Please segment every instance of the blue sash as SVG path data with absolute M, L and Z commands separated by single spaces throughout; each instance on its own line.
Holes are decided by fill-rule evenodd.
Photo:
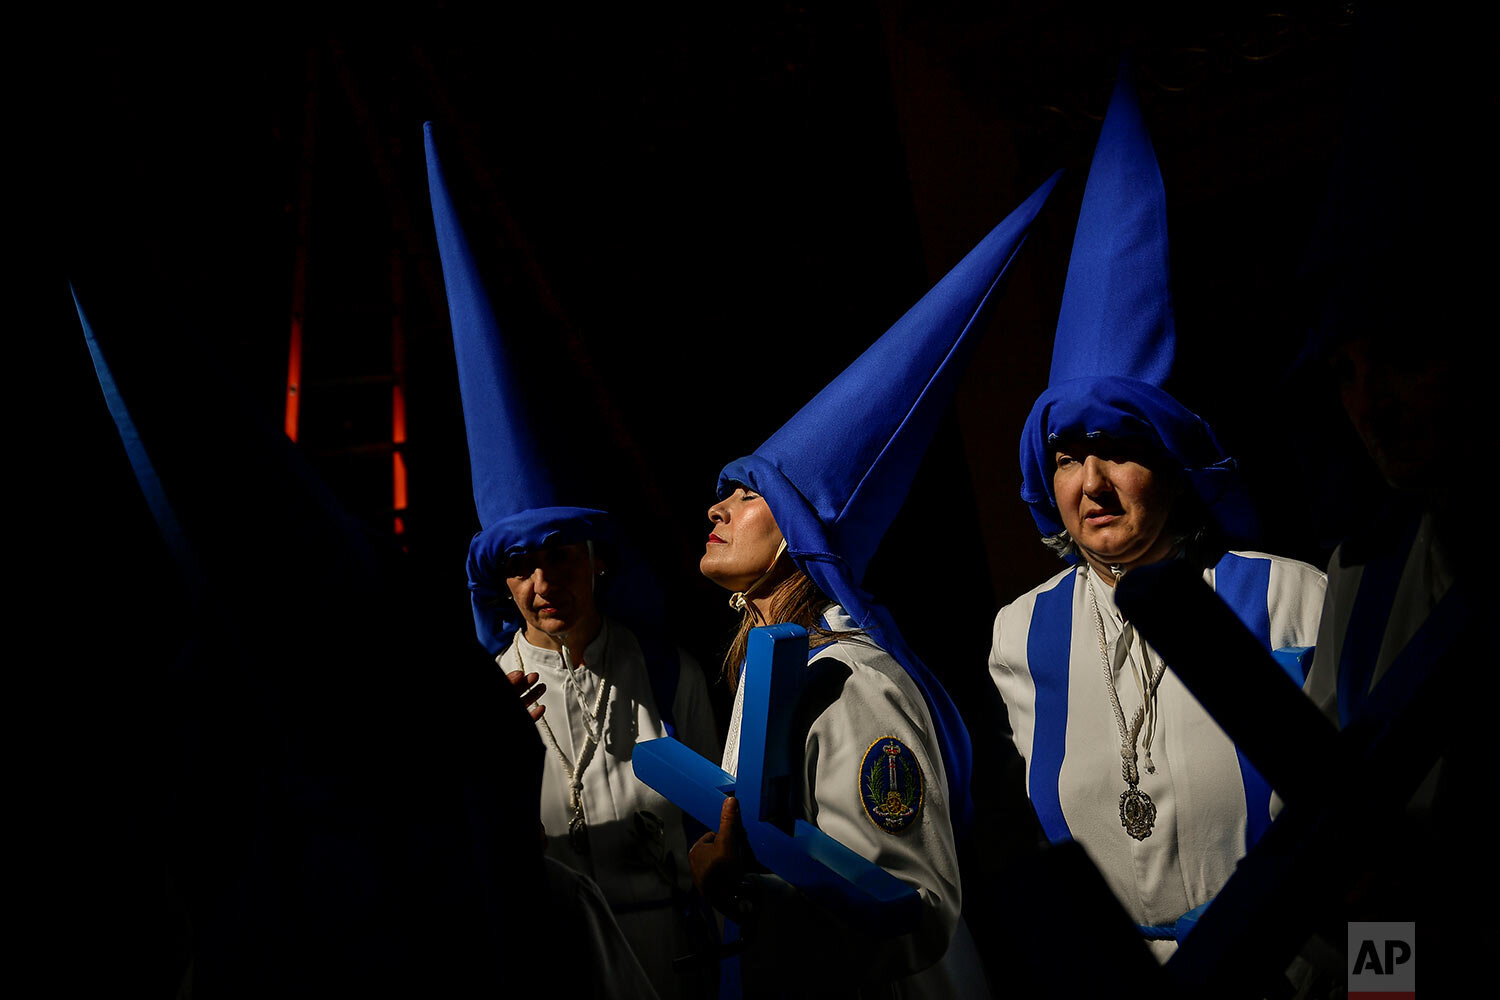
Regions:
M 1272 653 L 1268 599 L 1271 562 L 1267 559 L 1250 559 L 1230 553 L 1225 555 L 1215 567 L 1215 591 L 1253 634 L 1267 653 Z M 1241 775 L 1245 802 L 1246 823 L 1244 845 L 1247 852 L 1259 840 L 1271 823 L 1270 809 L 1271 787 L 1253 766 L 1237 744 L 1235 750 Z M 1305 678 L 1293 677 L 1299 687 Z
M 1057 585 L 1036 598 L 1027 641 L 1028 664 L 1035 688 L 1033 744 L 1028 790 L 1034 809 L 1049 840 L 1056 843 L 1072 839 L 1060 802 L 1059 779 L 1066 741 L 1073 591 L 1077 572 L 1075 568 L 1063 576 Z

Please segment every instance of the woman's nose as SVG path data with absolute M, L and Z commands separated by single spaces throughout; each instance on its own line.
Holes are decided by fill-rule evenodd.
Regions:
M 718 524 L 727 521 L 727 513 L 722 504 L 716 504 L 708 509 L 707 515 L 711 523 Z
M 1102 461 L 1096 456 L 1090 455 L 1085 457 L 1083 467 L 1084 474 L 1083 485 L 1084 492 L 1091 495 L 1106 491 L 1108 487 L 1108 479 Z

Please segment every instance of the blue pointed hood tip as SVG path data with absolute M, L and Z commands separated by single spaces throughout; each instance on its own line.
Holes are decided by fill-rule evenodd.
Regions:
M 525 396 L 482 279 L 479 268 L 449 192 L 435 144 L 432 123 L 424 123 L 424 138 L 434 224 L 449 307 L 470 458 L 474 500 L 482 529 L 471 541 L 466 567 L 477 636 L 491 654 L 506 649 L 523 622 L 505 584 L 505 560 L 521 552 L 588 541 L 615 548 L 619 542 L 611 516 L 599 509 L 561 505 L 552 471 L 532 433 L 525 407 Z M 639 570 L 634 596 L 623 596 L 611 610 L 630 620 L 630 607 L 651 605 L 657 589 L 643 567 L 619 567 L 622 572 Z M 638 628 L 648 627 L 644 622 L 632 622 Z
M 431 203 L 452 328 L 470 457 L 474 498 L 481 525 L 487 527 L 525 510 L 556 506 L 558 501 L 551 473 L 532 434 L 525 410 L 525 398 L 473 253 L 448 190 L 430 122 L 423 125 Z
M 1195 496 L 1227 540 L 1248 540 L 1256 534 L 1256 519 L 1232 458 L 1225 453 L 1209 425 L 1164 390 L 1175 360 L 1176 335 L 1170 288 L 1165 192 L 1158 164 L 1130 79 L 1129 63 L 1123 61 L 1086 182 L 1059 316 L 1048 389 L 1038 398 L 1023 428 L 1020 445 L 1022 495 L 1044 537 L 1064 531 L 1052 488 L 1056 437 L 1103 436 L 1138 442 L 1160 462 L 1184 474 Z
M 1059 179 L 1055 173 L 990 233 L 893 326 L 753 454 L 730 463 L 720 474 L 717 493 L 722 497 L 740 483 L 764 496 L 783 534 L 793 561 L 878 644 L 903 665 L 923 693 L 940 736 L 955 818 L 966 827 L 972 810 L 969 788 L 972 752 L 966 728 L 946 691 L 905 642 L 890 613 L 859 586 L 870 560 L 909 492 L 918 467 L 980 339 L 981 320 L 1032 223 Z
M 1049 384 L 1090 376 L 1126 376 L 1159 386 L 1166 384 L 1174 361 L 1176 332 L 1171 299 L 1165 190 L 1154 150 L 1131 83 L 1128 63 L 1122 62 L 1114 91 L 1097 143 L 1084 191 L 1058 319 Z
M 780 489 L 762 481 L 759 487 L 769 499 L 779 493 L 805 513 L 786 514 L 793 523 L 782 527 L 790 548 L 810 558 L 840 562 L 856 585 L 908 493 L 918 467 L 979 340 L 983 317 L 1010 263 L 1059 177 L 1055 173 L 999 224 L 893 326 L 750 456 L 727 465 L 719 477 L 718 492 L 722 497 L 747 476 L 765 479 L 765 469 L 774 469 L 787 485 Z
M 1021 494 L 1043 536 L 1053 536 L 1064 530 L 1053 487 L 1054 456 L 1058 438 L 1102 437 L 1139 443 L 1160 462 L 1185 478 L 1192 492 L 1227 541 L 1247 541 L 1255 537 L 1258 524 L 1238 473 L 1236 461 L 1225 452 L 1208 424 L 1165 391 L 1149 383 L 1125 377 L 1074 378 L 1048 388 L 1036 402 L 1027 419 L 1020 443 L 1020 461 L 1023 478 Z
M 161 535 L 189 585 L 190 600 L 196 603 L 206 586 L 204 575 L 185 531 L 171 503 L 121 389 L 100 345 L 74 285 L 70 281 L 69 289 L 85 340 L 108 410 L 123 444 L 130 465 Z

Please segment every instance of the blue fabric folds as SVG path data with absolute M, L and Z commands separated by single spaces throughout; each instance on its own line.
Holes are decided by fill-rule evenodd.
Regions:
M 1106 437 L 1141 443 L 1185 476 L 1191 489 L 1228 540 L 1253 538 L 1257 521 L 1240 481 L 1234 459 L 1226 454 L 1208 424 L 1162 389 L 1133 378 L 1104 376 L 1069 380 L 1049 387 L 1038 399 L 1027 418 L 1020 441 L 1020 461 L 1023 478 L 1021 494 L 1043 535 L 1053 535 L 1064 530 L 1053 489 L 1055 439 L 1071 436 Z

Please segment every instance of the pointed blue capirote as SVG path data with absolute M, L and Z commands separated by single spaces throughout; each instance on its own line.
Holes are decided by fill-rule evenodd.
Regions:
M 425 123 L 424 134 L 432 209 L 450 312 L 470 456 L 474 498 L 482 529 L 471 541 L 466 566 L 477 638 L 492 655 L 507 649 L 523 622 L 505 583 L 507 559 L 513 555 L 552 546 L 589 542 L 607 559 L 611 572 L 607 591 L 596 592 L 597 603 L 630 627 L 642 647 L 657 708 L 669 733 L 676 731 L 672 705 L 679 671 L 678 653 L 665 628 L 661 590 L 644 559 L 635 554 L 606 511 L 559 504 L 559 484 L 530 430 L 523 393 L 472 252 L 449 193 L 435 145 L 431 123 Z
M 766 462 L 794 486 L 820 526 L 821 541 L 814 547 L 803 547 L 811 557 L 835 559 L 848 567 L 850 578 L 857 583 L 907 495 L 915 473 L 978 341 L 979 318 L 1058 177 L 1052 176 L 1000 224 L 883 335 L 749 457 L 726 468 L 719 479 L 722 493 L 742 463 Z M 800 548 L 788 537 L 789 548 Z
M 1169 278 L 1165 194 L 1161 175 L 1129 76 L 1128 64 L 1122 65 L 1087 178 L 1059 316 L 1048 388 L 1036 401 L 1023 430 L 1020 445 L 1023 496 L 1043 536 L 1054 536 L 1065 530 L 1052 491 L 1056 440 L 1070 436 L 1109 437 L 1144 442 L 1163 468 L 1176 467 L 1227 540 L 1248 540 L 1256 534 L 1256 520 L 1233 459 L 1224 451 L 1208 424 L 1162 388 L 1172 372 L 1176 343 Z
M 611 543 L 614 539 L 610 515 L 600 510 L 559 505 L 553 476 L 531 431 L 525 408 L 526 402 L 475 259 L 449 193 L 429 121 L 423 128 L 433 218 L 449 307 L 470 457 L 474 502 L 483 529 L 471 542 L 467 567 L 477 634 L 482 644 L 493 653 L 505 649 L 522 622 L 504 584 L 504 562 L 512 555 L 549 546 L 591 541 Z
M 155 278 L 125 260 L 102 270 L 86 267 L 71 285 L 76 314 L 106 403 L 150 512 L 186 583 L 190 601 L 244 627 L 278 607 L 361 585 L 374 590 L 383 582 L 380 558 L 367 536 L 311 470 L 279 427 L 268 430 L 234 384 L 215 374 L 213 361 L 197 353 L 198 343 L 174 317 L 159 317 Z
M 184 577 L 190 584 L 189 593 L 195 600 L 202 591 L 203 574 L 180 521 L 167 495 L 139 429 L 78 297 L 77 290 L 70 285 L 70 289 L 85 339 L 108 410 L 120 436 L 130 465 L 161 535 Z
M 523 510 L 556 506 L 556 498 L 548 467 L 540 461 L 536 443 L 527 423 L 524 402 L 475 258 L 451 200 L 435 146 L 431 123 L 423 125 L 431 203 L 450 315 L 470 454 L 473 494 L 481 525 L 486 527 Z
M 1094 376 L 1126 376 L 1161 387 L 1170 375 L 1175 354 L 1175 332 L 1170 291 L 1165 187 L 1125 63 L 1122 67 L 1097 143 L 1082 201 L 1057 327 L 1049 386 L 1070 379 Z
M 1058 178 L 1055 174 L 999 225 L 873 345 L 750 456 L 732 462 L 719 474 L 718 495 L 727 495 L 738 482 L 764 495 L 796 564 L 878 644 L 900 662 L 922 690 L 939 733 L 956 821 L 967 826 L 972 805 L 969 794 L 971 750 L 966 729 L 947 692 L 906 644 L 888 611 L 860 588 L 865 569 L 909 491 L 918 466 L 978 344 L 982 314 Z

